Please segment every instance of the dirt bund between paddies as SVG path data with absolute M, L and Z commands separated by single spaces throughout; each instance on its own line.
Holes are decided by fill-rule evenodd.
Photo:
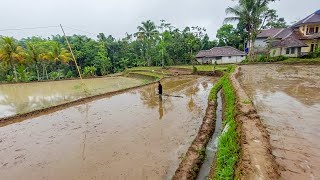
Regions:
M 261 179 L 279 179 L 279 173 L 278 171 L 279 167 L 274 158 L 271 151 L 270 138 L 267 131 L 255 109 L 252 104 L 247 102 L 250 101 L 249 97 L 241 86 L 237 79 L 237 75 L 238 77 L 241 69 L 238 67 L 235 72 L 231 76 L 231 80 L 235 90 L 237 98 L 237 111 L 236 120 L 238 123 L 238 128 L 240 135 L 240 145 L 241 147 L 240 160 L 237 165 L 236 174 L 236 179 L 252 180 Z

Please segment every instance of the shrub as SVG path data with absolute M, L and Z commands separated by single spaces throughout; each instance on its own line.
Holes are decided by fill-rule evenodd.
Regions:
M 264 55 L 259 55 L 257 61 L 260 62 L 267 62 L 268 60 L 266 56 Z
M 73 78 L 74 76 L 74 75 L 72 71 L 68 71 L 66 75 L 65 74 L 65 78 Z
M 49 73 L 49 78 L 52 80 L 57 80 L 63 78 L 63 74 L 62 73 L 57 71 L 52 71 L 54 72 Z
M 92 77 L 96 75 L 96 69 L 97 71 L 96 67 L 92 66 L 86 66 L 84 69 L 84 76 L 88 77 Z
M 193 73 L 196 73 L 198 70 L 196 66 L 193 66 Z
M 268 60 L 268 62 L 274 62 L 283 61 L 288 59 L 290 58 L 280 55 L 282 56 L 270 57 Z

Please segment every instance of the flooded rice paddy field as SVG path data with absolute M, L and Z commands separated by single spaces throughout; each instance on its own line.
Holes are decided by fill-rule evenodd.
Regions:
M 20 122 L 0 127 L 0 179 L 133 179 L 170 179 L 178 167 L 182 157 L 189 147 L 195 137 L 203 119 L 208 100 L 208 95 L 216 79 L 208 77 L 188 76 L 163 80 L 164 93 L 181 97 L 165 96 L 161 99 L 156 94 L 157 85 L 149 85 L 142 88 L 73 107 Z
M 81 86 L 81 81 L 79 80 L 56 81 L 46 82 L 32 83 L 10 84 L 6 84 L 0 85 L 0 118 L 29 112 L 31 111 L 49 107 L 63 103 L 72 101 L 86 96 L 87 95 L 96 95 L 118 90 L 135 86 L 144 84 L 147 81 L 142 80 L 124 77 L 110 77 L 106 78 L 84 79 L 83 81 L 85 86 Z M 86 94 L 82 87 L 85 87 L 89 94 Z
M 241 66 L 241 72 L 240 81 L 243 87 L 251 98 L 269 133 L 272 147 L 272 152 L 275 157 L 277 162 L 280 166 L 281 177 L 285 179 L 320 179 L 320 135 L 319 131 L 320 127 L 320 66 L 302 65 L 252 65 L 248 66 Z

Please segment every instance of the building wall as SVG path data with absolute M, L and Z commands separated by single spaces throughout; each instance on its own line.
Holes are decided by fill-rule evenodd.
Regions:
M 318 43 L 319 48 L 320 46 L 320 39 L 316 40 L 301 40 L 309 46 L 307 47 L 302 47 L 302 53 L 309 53 L 311 50 L 311 44 L 317 44 Z
M 259 38 L 260 39 L 256 39 L 254 44 L 256 49 L 259 50 L 257 51 L 263 50 L 267 48 L 267 43 L 265 42 L 266 40 L 266 38 L 261 39 Z
M 239 63 L 243 61 L 244 59 L 245 61 L 245 56 L 229 56 L 231 57 L 225 56 L 227 57 L 221 57 L 221 59 L 219 58 L 197 58 L 197 61 L 202 64 L 215 64 L 213 63 L 217 62 L 217 64 L 224 64 Z
M 291 50 L 289 54 L 286 53 L 287 48 L 273 48 L 272 50 L 271 48 L 270 55 L 272 57 L 274 57 L 282 55 L 282 56 L 289 57 L 298 57 L 300 56 L 299 52 L 300 48 L 294 48 L 294 52 L 295 53 L 291 54 Z
M 310 27 L 314 27 L 314 28 L 318 27 L 320 32 L 320 24 L 315 25 L 313 24 L 310 25 L 304 25 L 299 27 L 300 32 L 305 36 L 309 36 L 307 34 L 307 29 L 308 31 Z

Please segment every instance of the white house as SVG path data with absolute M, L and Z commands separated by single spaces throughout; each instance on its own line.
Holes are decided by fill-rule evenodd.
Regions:
M 243 52 L 235 48 L 228 46 L 224 47 L 215 47 L 209 50 L 203 50 L 199 52 L 196 56 L 197 61 L 202 64 L 216 64 L 214 63 L 220 64 L 224 64 L 239 63 L 246 59 L 245 58 L 246 54 Z

